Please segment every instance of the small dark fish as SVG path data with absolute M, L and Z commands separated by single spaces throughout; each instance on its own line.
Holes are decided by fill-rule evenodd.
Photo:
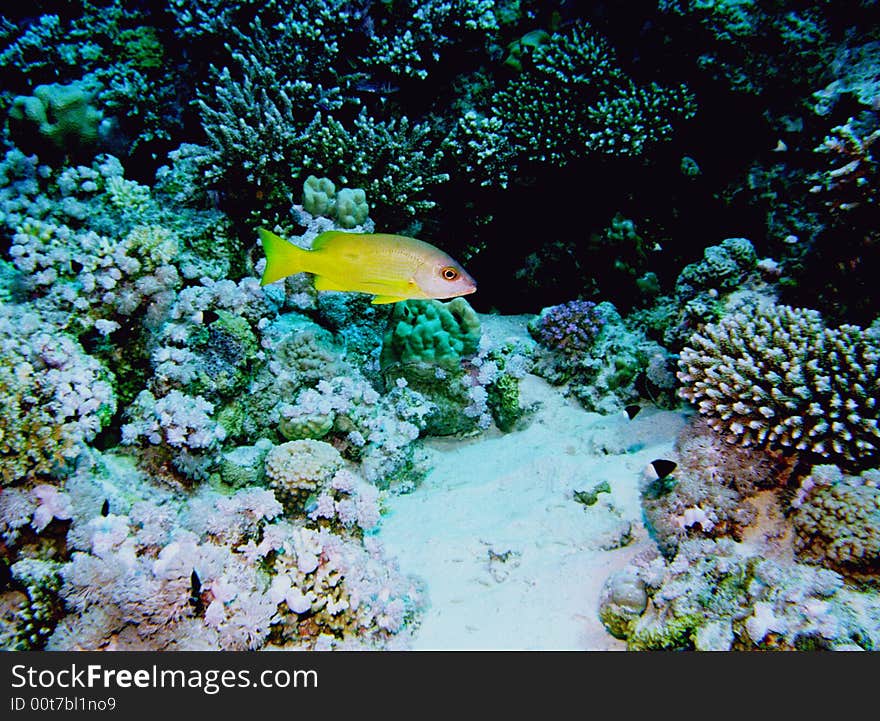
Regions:
M 76 274 L 78 274 L 83 270 L 84 266 L 82 263 L 74 259 L 70 261 L 71 270 Z
M 631 420 L 640 412 L 641 408 L 638 404 L 630 404 L 625 407 L 624 411 L 628 419 Z
M 209 325 L 215 322 L 219 318 L 219 314 L 215 311 L 209 309 L 204 311 L 202 315 L 203 322 L 205 325 Z
M 677 468 L 677 464 L 671 460 L 663 459 L 656 459 L 651 462 L 645 470 L 646 475 L 653 480 L 661 480 L 669 476 Z
M 201 581 L 195 569 L 191 573 L 191 592 L 189 602 L 189 604 L 195 608 L 198 613 L 201 609 L 202 605 L 201 592 Z
M 105 517 L 109 515 L 109 500 L 105 499 L 102 505 L 101 510 L 101 514 L 104 518 Z

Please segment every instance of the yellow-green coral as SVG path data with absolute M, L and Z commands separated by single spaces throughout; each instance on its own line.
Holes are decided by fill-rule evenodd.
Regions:
M 383 343 L 380 363 L 384 368 L 394 363 L 425 363 L 453 369 L 458 367 L 462 358 L 472 355 L 477 351 L 481 330 L 479 318 L 465 299 L 460 297 L 446 303 L 434 300 L 409 300 L 395 305 Z

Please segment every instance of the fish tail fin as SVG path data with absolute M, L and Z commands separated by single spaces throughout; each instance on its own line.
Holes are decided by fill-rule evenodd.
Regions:
M 305 271 L 304 262 L 307 251 L 296 246 L 264 228 L 257 228 L 263 247 L 267 261 L 261 280 L 261 286 L 277 281 L 295 273 Z

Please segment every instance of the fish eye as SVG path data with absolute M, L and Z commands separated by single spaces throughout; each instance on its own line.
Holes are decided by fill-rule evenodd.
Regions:
M 444 279 L 451 281 L 458 279 L 460 274 L 455 268 L 451 266 L 447 266 L 441 270 L 441 274 Z

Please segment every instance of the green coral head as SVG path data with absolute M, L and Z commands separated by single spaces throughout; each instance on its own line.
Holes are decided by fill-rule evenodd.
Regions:
M 9 113 L 10 131 L 18 142 L 30 147 L 48 146 L 64 152 L 81 150 L 95 145 L 99 139 L 99 130 L 104 114 L 91 104 L 96 92 L 82 81 L 66 84 L 50 84 L 37 86 L 32 96 L 19 96 L 14 99 Z
M 481 325 L 478 315 L 464 298 L 459 297 L 447 302 L 432 300 L 408 300 L 395 305 L 384 339 L 380 362 L 383 369 L 395 364 L 425 363 L 452 369 L 459 367 L 461 360 L 476 353 L 481 335 Z

